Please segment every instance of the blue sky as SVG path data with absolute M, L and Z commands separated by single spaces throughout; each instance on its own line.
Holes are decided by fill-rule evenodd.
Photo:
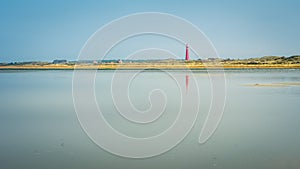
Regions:
M 114 0 L 106 1 L 50 0 L 8 0 L 6 1 L 0 0 L 0 18 L 1 22 L 0 31 L 0 62 L 21 61 L 51 61 L 54 59 L 61 59 L 76 60 L 79 52 L 87 39 L 99 28 L 110 21 L 129 14 L 140 12 L 161 12 L 173 14 L 183 18 L 191 22 L 198 27 L 205 33 L 215 46 L 221 57 L 226 58 L 239 58 L 258 57 L 266 55 L 278 55 L 287 56 L 300 54 L 300 44 L 299 46 L 300 28 L 300 1 L 294 0 L 255 0 L 249 1 L 233 0 L 221 1 L 211 0 L 203 1 L 154 0 L 148 1 L 142 0 L 118 1 Z M 118 51 L 115 55 L 122 55 L 122 51 Z

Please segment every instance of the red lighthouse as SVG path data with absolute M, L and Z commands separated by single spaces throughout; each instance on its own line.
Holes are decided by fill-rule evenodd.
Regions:
M 189 48 L 187 43 L 186 45 L 186 51 L 185 60 L 189 60 Z

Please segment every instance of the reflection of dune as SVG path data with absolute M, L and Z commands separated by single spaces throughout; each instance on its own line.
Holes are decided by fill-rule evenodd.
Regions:
M 279 84 L 283 84 L 291 86 L 300 86 L 300 82 L 283 82 Z
M 279 83 L 270 83 L 266 84 L 268 83 L 262 84 L 257 83 L 255 84 L 245 84 L 245 86 L 261 87 L 283 87 L 296 86 L 300 86 L 300 82 L 283 82 Z
M 296 168 L 300 168 L 300 166 L 299 157 L 291 155 L 275 155 L 275 157 L 271 158 L 267 161 L 267 168 Z

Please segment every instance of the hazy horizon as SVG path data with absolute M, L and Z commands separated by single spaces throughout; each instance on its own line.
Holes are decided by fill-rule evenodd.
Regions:
M 68 62 L 88 61 L 109 61 L 113 60 L 115 61 L 119 60 L 126 61 L 148 61 L 165 60 L 175 60 L 179 61 L 180 60 L 184 60 L 184 58 L 179 58 L 173 59 L 175 58 L 156 59 L 154 58 L 153 60 L 152 58 L 148 59 L 138 59 L 140 58 L 134 59 L 118 59 L 123 57 L 121 57 L 117 58 L 113 58 L 100 60 L 79 60 L 73 59 L 75 60 L 69 60 L 62 58 L 55 59 L 51 60 L 34 60 L 16 61 L 8 61 L 0 62 L 1 63 L 11 63 L 15 62 L 19 63 L 26 62 L 52 62 L 56 60 L 66 60 Z M 229 58 L 231 57 L 219 58 L 223 60 L 230 59 L 236 60 L 241 59 L 239 60 L 248 59 L 258 59 L 264 57 L 273 57 L 271 56 L 280 57 L 284 57 L 286 58 L 294 56 L 298 56 L 300 55 L 284 56 L 272 55 L 269 55 L 265 56 L 256 57 L 240 58 Z M 189 61 L 205 60 L 205 58 L 198 58 L 200 59 L 194 58 L 196 59 L 192 59 Z

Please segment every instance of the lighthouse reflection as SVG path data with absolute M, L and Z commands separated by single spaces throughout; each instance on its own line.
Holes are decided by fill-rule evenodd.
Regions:
M 187 74 L 186 73 L 185 79 L 186 93 L 187 94 L 188 93 L 189 85 L 189 80 L 190 76 Z

